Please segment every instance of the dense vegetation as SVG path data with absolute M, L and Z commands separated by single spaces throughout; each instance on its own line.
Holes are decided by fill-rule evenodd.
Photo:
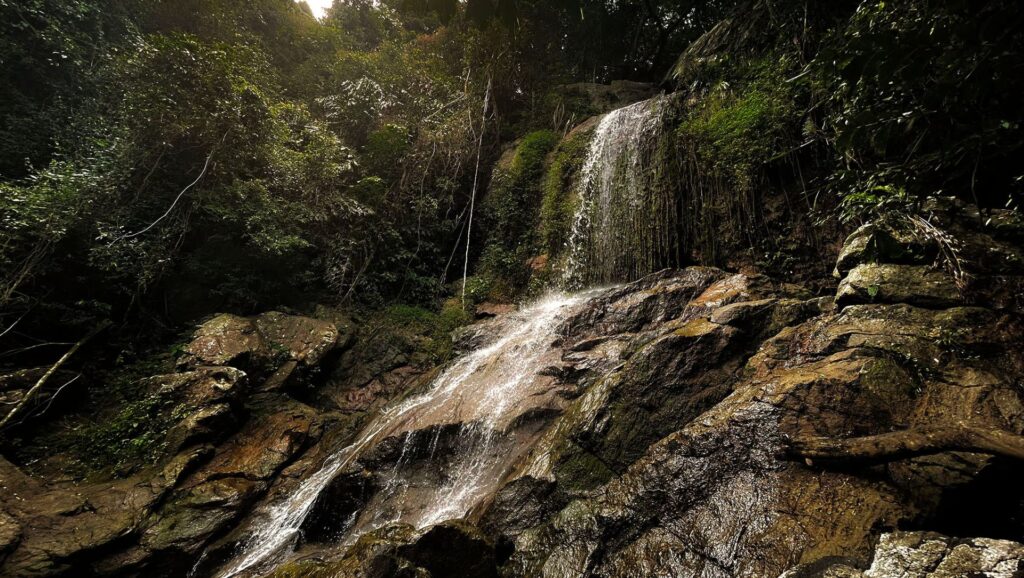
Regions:
M 702 23 L 682 18 L 684 6 L 615 7 L 593 2 L 529 3 L 370 1 L 339 2 L 320 23 L 306 6 L 286 0 L 161 2 L 33 0 L 0 3 L 3 19 L 3 120 L 0 138 L 3 238 L 0 308 L 7 325 L 31 310 L 20 329 L 33 325 L 42 337 L 54 323 L 60 335 L 107 317 L 131 323 L 141 318 L 180 323 L 219 309 L 246 311 L 321 301 L 433 303 L 457 272 L 453 256 L 465 238 L 473 189 L 482 190 L 499 145 L 527 128 L 548 125 L 553 86 L 576 78 L 655 77 Z M 618 27 L 623 45 L 598 41 L 598 28 Z M 692 15 L 709 18 L 713 8 L 702 5 Z
M 755 1 L 435 0 L 340 0 L 319 22 L 306 5 L 289 0 L 0 0 L 0 326 L 4 365 L 50 364 L 64 346 L 106 319 L 116 322 L 98 365 L 121 362 L 149 343 L 169 343 L 185 324 L 219 310 L 249 313 L 275 308 L 309 310 L 317 303 L 379 309 L 416 305 L 433 311 L 459 291 L 467 261 L 469 299 L 513 299 L 544 274 L 536 258 L 563 245 L 572 199 L 563 194 L 586 147 L 585 133 L 564 134 L 594 111 L 561 88 L 572 82 L 645 81 L 676 91 L 673 142 L 659 148 L 666 168 L 660 180 L 679 203 L 678 261 L 717 261 L 718 245 L 732 238 L 750 247 L 759 265 L 784 269 L 800 258 L 765 218 L 765 192 L 784 191 L 793 211 L 816 227 L 836 229 L 882 211 L 911 211 L 929 196 L 953 194 L 981 207 L 1016 206 L 1022 193 L 1022 13 L 1011 0 L 866 2 Z

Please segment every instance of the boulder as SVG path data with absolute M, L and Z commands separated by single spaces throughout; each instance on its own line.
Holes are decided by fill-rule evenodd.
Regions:
M 257 330 L 271 347 L 286 352 L 289 358 L 305 366 L 315 366 L 321 363 L 325 356 L 340 342 L 340 333 L 335 325 L 325 321 L 304 317 L 286 315 L 278 312 L 270 312 L 259 315 L 255 319 Z
M 964 300 L 953 278 L 945 271 L 926 266 L 883 264 L 866 264 L 857 266 L 851 270 L 841 283 L 836 295 L 836 302 L 839 307 L 857 303 L 906 303 L 919 306 L 936 308 L 951 307 L 962 304 Z
M 197 448 L 172 459 L 161 467 L 147 469 L 128 479 L 72 486 L 48 485 L 37 479 L 28 477 L 6 462 L 0 465 L 0 484 L 10 492 L 0 498 L 0 505 L 8 512 L 0 522 L 13 535 L 10 520 L 14 520 L 14 527 L 20 525 L 20 540 L 6 542 L 12 549 L 3 561 L 3 574 L 22 577 L 91 574 L 84 568 L 100 554 L 137 532 L 142 521 L 164 500 L 171 490 L 192 469 L 209 455 L 208 448 Z
M 149 388 L 164 399 L 171 400 L 176 408 L 175 412 L 182 415 L 181 419 L 167 431 L 166 450 L 172 455 L 190 446 L 202 443 L 215 443 L 228 436 L 242 419 L 241 403 L 246 393 L 247 375 L 240 370 L 230 367 L 203 367 L 196 370 L 153 377 L 147 380 Z
M 885 263 L 890 264 L 928 264 L 933 262 L 938 253 L 939 249 L 934 242 L 930 243 L 904 226 L 900 227 L 882 223 L 869 223 L 860 227 L 847 238 L 838 257 L 833 275 L 837 278 L 844 278 L 853 268 L 862 265 Z
M 185 348 L 185 354 L 178 363 L 185 367 L 232 365 L 247 369 L 270 365 L 272 370 L 288 361 L 307 367 L 318 365 L 339 342 L 341 336 L 336 326 L 330 322 L 304 317 L 287 315 L 279 312 L 269 312 L 250 319 L 228 314 L 218 316 L 200 326 L 193 339 Z
M 140 540 L 141 548 L 159 557 L 197 553 L 209 539 L 235 522 L 269 486 L 275 475 L 296 456 L 316 435 L 316 416 L 312 409 L 295 402 L 274 400 L 275 410 L 255 416 L 234 436 L 218 447 L 210 462 L 187 478 L 161 508 L 150 518 Z
M 228 314 L 222 314 L 201 325 L 185 349 L 185 355 L 179 363 L 191 367 L 203 365 L 215 366 L 238 365 L 248 365 L 255 357 L 265 355 L 269 350 L 269 346 L 258 330 L 254 320 Z

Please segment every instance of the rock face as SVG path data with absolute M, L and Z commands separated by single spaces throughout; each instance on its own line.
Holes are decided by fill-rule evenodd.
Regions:
M 332 323 L 273 314 L 250 318 L 220 316 L 200 329 L 175 374 L 153 377 L 148 385 L 190 408 L 169 433 L 168 458 L 129 479 L 79 485 L 33 478 L 0 460 L 0 574 L 14 576 L 93 575 L 183 576 L 199 560 L 198 575 L 213 574 L 248 536 L 268 506 L 281 503 L 353 439 L 372 440 L 324 486 L 300 527 L 296 553 L 279 566 L 260 569 L 274 576 L 463 577 L 870 577 L 1021 576 L 1024 571 L 1024 364 L 1020 250 L 1024 231 L 1010 216 L 993 212 L 986 226 L 954 206 L 936 206 L 930 220 L 871 224 L 852 234 L 838 260 L 839 289 L 824 295 L 762 276 L 701 267 L 657 273 L 624 286 L 588 293 L 536 347 L 530 383 L 494 427 L 510 444 L 489 446 L 506 460 L 466 518 L 420 528 L 394 523 L 340 540 L 360 512 L 385 504 L 388 521 L 418 510 L 466 450 L 457 443 L 487 407 L 478 395 L 437 417 L 425 409 L 380 437 L 355 438 L 389 398 L 417 395 L 433 373 L 410 365 L 406 351 L 385 348 L 372 356 L 352 351 L 337 355 L 350 339 Z M 456 336 L 457 351 L 481 351 L 499 342 L 517 313 L 494 311 Z M 333 376 L 312 395 L 300 396 L 294 383 L 330 364 Z M 396 478 L 410 484 L 404 500 L 374 498 Z M 490 375 L 484 365 L 471 384 L 482 388 Z
M 568 108 L 575 109 L 580 116 L 576 121 L 591 115 L 604 113 L 637 102 L 650 98 L 659 92 L 658 87 L 647 83 L 635 82 L 623 80 L 616 80 L 607 85 L 594 83 L 577 83 L 565 85 L 558 87 L 557 92 L 558 99 Z
M 837 293 L 836 302 L 841 305 L 864 303 L 904 303 L 925 307 L 938 308 L 951 307 L 962 303 L 963 299 L 952 278 L 943 271 L 925 266 L 886 264 L 863 264 L 852 269 L 843 280 Z
M 322 418 L 313 408 L 274 391 L 298 370 L 313 370 L 347 341 L 332 323 L 270 312 L 252 319 L 223 315 L 200 327 L 179 363 L 180 372 L 144 379 L 142 387 L 174 408 L 179 418 L 166 434 L 166 459 L 127 478 L 96 482 L 50 481 L 28 476 L 10 462 L 0 461 L 0 574 L 14 576 L 141 574 L 176 577 L 186 574 L 205 545 L 226 531 L 268 490 L 280 472 L 320 437 Z
M 1011 541 L 980 538 L 970 539 L 958 539 L 927 532 L 896 532 L 881 536 L 870 566 L 865 571 L 840 561 L 834 561 L 799 567 L 785 573 L 781 578 L 954 578 L 972 576 L 995 578 L 1012 578 L 1024 572 L 1024 545 Z
M 338 560 L 327 563 L 311 559 L 287 565 L 270 574 L 272 578 L 288 578 L 295 576 L 310 578 L 324 577 L 411 578 L 498 578 L 494 544 L 473 525 L 458 521 L 449 521 L 418 532 L 409 525 L 395 525 L 366 534 Z
M 631 307 L 643 285 L 628 286 L 620 299 L 596 304 L 581 327 L 629 329 L 620 370 L 597 379 L 555 425 L 547 441 L 498 496 L 484 519 L 487 527 L 513 541 L 516 549 L 503 570 L 509 576 L 777 576 L 795 563 L 842 557 L 869 560 L 880 529 L 912 524 L 981 534 L 1005 523 L 973 524 L 951 501 L 972 495 L 982 507 L 989 472 L 1007 467 L 1007 458 L 963 451 L 962 444 L 915 453 L 912 448 L 853 459 L 840 453 L 805 458 L 800 451 L 825 440 L 873 440 L 872 436 L 968 426 L 1018 437 L 1024 429 L 1024 392 L 1020 387 L 1024 358 L 1018 344 L 1024 328 L 1017 313 L 967 304 L 948 273 L 907 259 L 917 250 L 888 248 L 871 256 L 899 263 L 863 263 L 848 246 L 838 268 L 846 274 L 836 297 L 836 307 L 752 277 L 721 277 L 714 284 L 696 287 L 688 304 L 674 310 L 667 321 L 646 329 L 619 320 L 645 318 Z M 1019 520 L 1024 491 L 1012 490 L 1001 495 L 1009 510 L 1002 515 Z M 1020 552 L 1011 548 L 1007 560 L 1020 560 Z M 1019 521 L 1008 535 L 1021 536 Z

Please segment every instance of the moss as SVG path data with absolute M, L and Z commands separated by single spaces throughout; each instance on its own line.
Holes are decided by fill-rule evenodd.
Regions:
M 565 490 L 571 493 L 577 491 L 587 491 L 595 488 L 607 482 L 614 477 L 615 473 L 610 469 L 595 456 L 573 444 L 562 454 L 560 461 L 554 466 L 554 472 L 560 486 Z
M 542 193 L 542 181 L 547 157 L 558 142 L 558 136 L 549 130 L 532 132 L 520 140 L 514 152 L 496 167 L 483 209 L 488 235 L 487 241 L 480 263 L 481 273 L 491 280 L 498 281 L 493 286 L 503 288 L 511 295 L 518 293 L 525 285 L 529 278 L 529 270 L 526 263 L 535 253 L 538 243 L 536 232 Z
M 804 115 L 798 104 L 804 100 L 808 88 L 804 82 L 786 82 L 796 74 L 794 60 L 786 55 L 771 54 L 761 59 L 729 59 L 701 73 L 707 75 L 697 84 L 704 92 L 697 91 L 676 110 L 676 130 L 672 132 L 674 163 L 665 163 L 669 173 L 660 179 L 678 187 L 681 211 L 679 228 L 682 246 L 701 264 L 720 265 L 739 259 L 753 261 L 780 273 L 786 273 L 793 264 L 788 255 L 800 249 L 785 229 L 801 219 L 782 219 L 776 193 L 780 178 L 787 180 L 795 176 L 789 164 L 799 141 Z
M 268 578 L 327 578 L 335 575 L 333 569 L 321 561 L 309 559 L 286 563 L 273 571 Z
M 717 324 L 713 323 L 706 319 L 702 318 L 697 318 L 687 323 L 674 331 L 674 335 L 690 338 L 699 338 L 710 334 L 721 327 Z
M 558 254 L 567 242 L 572 224 L 572 218 L 576 211 L 578 199 L 574 193 L 574 184 L 584 161 L 588 150 L 592 131 L 578 131 L 562 141 L 554 152 L 543 184 L 544 188 L 541 210 L 541 227 L 542 245 L 547 252 L 552 255 Z
M 142 358 L 101 376 L 97 382 L 102 385 L 89 388 L 89 396 L 78 413 L 63 418 L 53 426 L 17 444 L 17 460 L 23 464 L 44 463 L 47 458 L 62 455 L 61 468 L 63 473 L 80 478 L 123 477 L 157 461 L 165 451 L 168 430 L 184 417 L 187 408 L 174 399 L 149 391 L 147 378 L 173 372 L 176 355 L 182 344 L 175 344 L 168 349 Z
M 920 385 L 909 372 L 892 359 L 881 358 L 867 363 L 862 370 L 860 381 L 864 390 L 877 397 L 880 406 L 890 409 L 898 405 L 907 403 L 909 399 L 917 395 L 920 391 Z
M 423 356 L 422 361 L 428 364 L 441 363 L 450 356 L 452 349 L 451 334 L 458 328 L 471 322 L 473 318 L 463 307 L 459 299 L 448 299 L 437 312 L 417 306 L 401 304 L 391 306 L 377 313 L 370 322 L 377 327 L 373 338 L 383 340 L 383 345 L 390 345 L 411 356 Z
M 684 147 L 690 149 L 710 171 L 727 179 L 734 188 L 746 192 L 754 188 L 757 171 L 768 163 L 786 152 L 786 139 L 792 126 L 799 116 L 795 107 L 793 89 L 784 79 L 785 61 L 762 60 L 747 64 L 738 75 L 742 78 L 739 89 L 720 88 L 713 91 L 688 116 L 678 127 L 677 134 Z

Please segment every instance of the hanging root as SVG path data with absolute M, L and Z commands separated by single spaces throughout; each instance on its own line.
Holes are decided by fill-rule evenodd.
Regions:
M 938 227 L 928 220 L 916 215 L 906 215 L 906 219 L 911 226 L 915 234 L 936 243 L 939 249 L 939 258 L 941 262 L 952 276 L 958 288 L 962 291 L 966 288 L 970 280 L 961 253 L 959 241 L 948 232 Z

